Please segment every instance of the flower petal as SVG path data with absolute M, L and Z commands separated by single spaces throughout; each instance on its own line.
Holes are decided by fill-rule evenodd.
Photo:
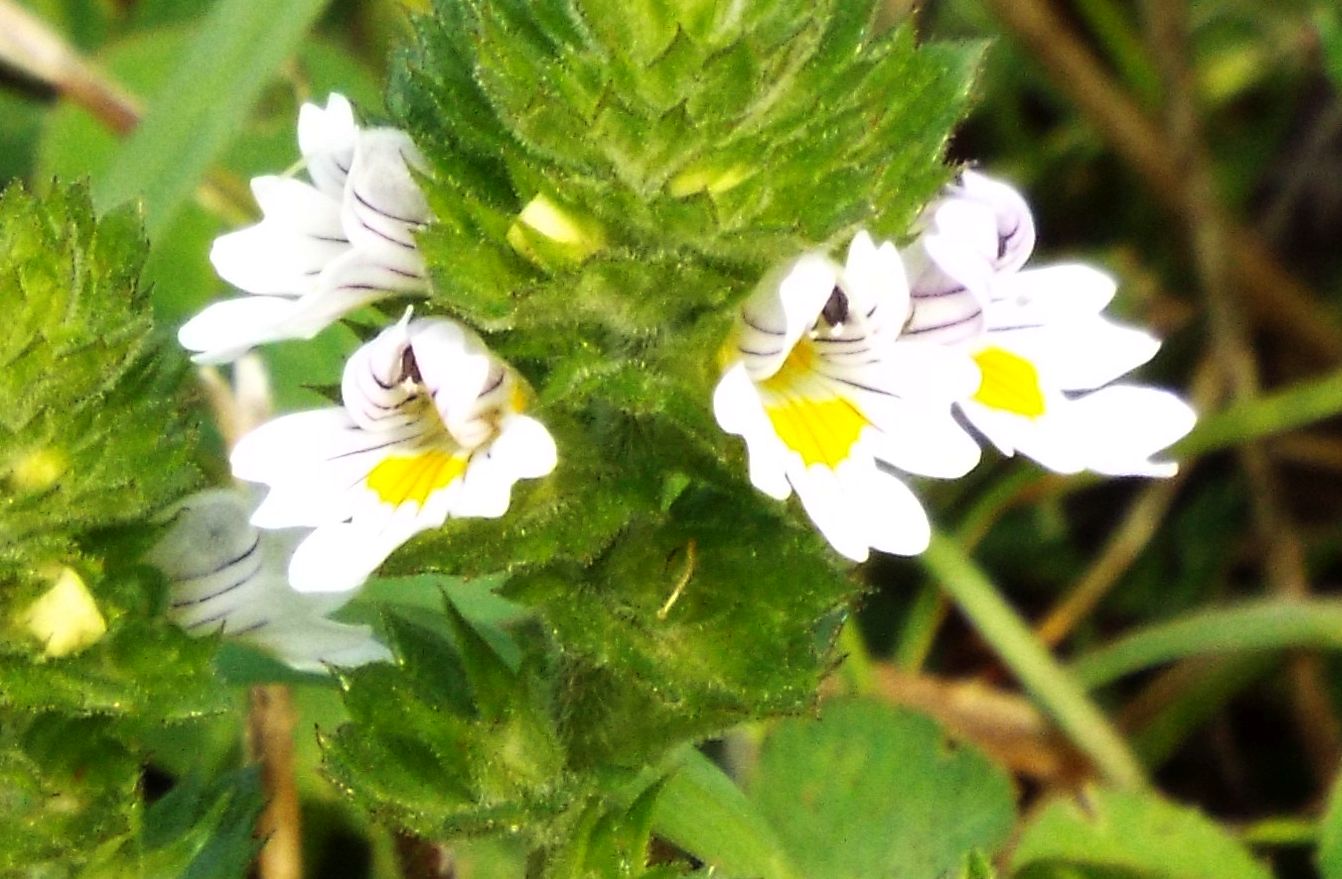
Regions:
M 866 399 L 858 404 L 875 428 L 864 436 L 863 443 L 871 455 L 905 472 L 937 478 L 954 479 L 965 475 L 979 463 L 981 452 L 978 444 L 952 416 L 949 407 L 937 408 L 891 399 L 876 400 Z
M 792 492 L 785 471 L 786 450 L 778 439 L 764 412 L 758 393 L 750 379 L 743 364 L 738 363 L 726 371 L 714 391 L 713 406 L 715 418 L 724 431 L 743 437 L 747 446 L 749 477 L 754 487 L 777 500 L 785 500 Z
M 1117 285 L 1113 277 L 1091 266 L 1078 263 L 1065 263 L 1013 273 L 999 274 L 992 287 L 992 301 L 988 308 L 988 329 L 1072 320 L 1097 314 L 1108 305 L 1116 293 Z
M 858 514 L 846 481 L 842 480 L 836 471 L 818 464 L 807 468 L 790 466 L 788 476 L 804 508 L 816 527 L 836 551 L 853 561 L 862 562 L 868 559 L 870 547 L 867 525 Z
M 289 178 L 259 177 L 252 181 L 253 191 L 266 217 L 260 223 L 219 237 L 214 242 L 210 255 L 211 264 L 224 280 L 246 292 L 268 295 L 298 295 L 313 288 L 316 277 L 328 263 L 349 249 L 340 221 L 339 203 L 322 194 L 310 185 Z
M 1036 231 L 1032 214 L 1027 203 L 1019 191 L 1006 183 L 966 168 L 962 173 L 958 185 L 952 187 L 952 197 L 966 198 L 987 206 L 995 215 L 997 240 L 995 266 L 999 272 L 1011 272 L 1017 270 L 1027 262 L 1034 248 Z
M 439 416 L 450 434 L 464 448 L 473 449 L 491 439 L 497 431 L 498 414 L 512 407 L 516 380 L 509 368 L 491 353 L 478 336 L 455 322 L 440 317 L 415 320 L 409 326 L 413 354 L 423 384 L 431 394 Z
M 1070 391 L 1091 390 L 1111 382 L 1150 360 L 1159 350 L 1160 342 L 1146 331 L 1118 324 L 1099 315 L 1074 321 L 1053 323 L 1035 328 L 993 330 L 984 337 L 984 342 L 1011 351 L 1033 364 L 1044 387 Z
M 325 109 L 306 102 L 300 109 L 297 130 L 300 150 L 306 161 L 308 174 L 318 189 L 332 198 L 340 199 L 353 159 L 354 147 L 358 129 L 350 102 L 340 94 L 330 94 Z
M 1112 385 L 1069 402 L 1067 415 L 1074 423 L 1072 430 L 1087 451 L 1087 467 L 1095 472 L 1115 476 L 1133 475 L 1167 477 L 1177 472 L 1177 463 L 1151 460 L 1155 454 L 1173 444 L 1191 431 L 1196 421 L 1196 414 L 1186 402 L 1175 394 L 1155 388 L 1131 385 Z
M 354 246 L 371 250 L 412 251 L 416 249 L 415 234 L 430 218 L 427 202 L 411 172 L 410 168 L 425 169 L 425 161 L 406 133 L 392 129 L 373 129 L 361 133 L 356 140 L 353 163 L 342 202 L 342 218 L 345 231 Z
M 288 617 L 271 621 L 244 634 L 239 638 L 277 655 L 290 666 L 300 671 L 324 672 L 328 666 L 351 668 L 374 662 L 388 662 L 392 660 L 391 651 L 375 640 L 370 626 L 346 624 L 318 617 Z
M 741 308 L 741 319 L 736 346 L 751 380 L 761 381 L 775 374 L 801 338 L 811 329 L 839 280 L 839 267 L 825 256 L 818 254 L 807 254 L 788 267 L 780 278 L 778 272 L 769 273 Z
M 226 363 L 236 359 L 255 346 L 287 337 L 287 327 L 296 310 L 296 300 L 278 297 L 249 296 L 210 304 L 178 330 L 178 342 L 186 349 L 193 352 L 193 362 L 204 364 Z
M 415 450 L 424 427 L 417 423 L 377 433 L 359 430 L 342 407 L 290 414 L 271 421 L 242 437 L 229 458 L 236 478 L 271 485 L 271 490 L 252 516 L 252 522 L 262 528 L 314 527 L 348 519 L 355 505 L 352 495 L 380 462 L 391 455 Z
M 1061 474 L 1076 474 L 1086 469 L 1087 453 L 1084 436 L 1077 436 L 1074 423 L 1065 413 L 1071 403 L 1059 394 L 1048 396 L 1045 414 L 1033 418 L 985 406 L 973 401 L 962 402 L 961 407 L 968 421 L 1005 455 L 1012 456 L 1018 452 L 1031 458 L 1048 469 Z
M 512 487 L 521 479 L 542 477 L 552 472 L 557 462 L 557 451 L 553 438 L 541 423 L 525 415 L 508 418 L 497 439 L 473 455 L 449 508 L 450 515 L 461 517 L 498 518 L 505 514 L 510 504 Z
M 866 526 L 865 539 L 873 549 L 901 556 L 912 556 L 922 553 L 930 543 L 931 527 L 925 511 L 915 495 L 901 480 L 886 472 L 874 467 L 869 470 L 851 472 L 845 482 L 853 505 L 857 510 L 857 516 Z
M 348 359 L 342 374 L 342 401 L 351 420 L 365 430 L 376 432 L 408 425 L 416 421 L 421 415 L 405 405 L 419 395 L 418 389 L 408 385 L 405 370 L 405 358 L 411 343 L 407 316 L 355 351 Z
M 861 317 L 874 310 L 883 311 L 883 325 L 898 331 L 908 317 L 910 305 L 908 281 L 901 256 L 892 243 L 884 241 L 878 248 L 865 229 L 856 235 L 850 245 L 842 278 L 842 286 L 854 311 Z
M 400 546 L 421 531 L 442 526 L 443 518 L 435 518 L 414 504 L 404 504 L 378 518 L 363 516 L 353 521 L 325 525 L 314 530 L 298 547 L 290 563 L 288 574 L 292 587 L 302 593 L 349 591 L 358 587 Z

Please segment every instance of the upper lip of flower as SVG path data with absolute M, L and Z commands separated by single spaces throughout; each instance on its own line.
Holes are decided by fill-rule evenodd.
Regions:
M 217 238 L 210 259 L 221 277 L 253 296 L 213 304 L 182 327 L 178 337 L 200 362 L 223 362 L 258 344 L 289 338 L 308 338 L 355 308 L 393 294 L 422 292 L 427 286 L 426 270 L 415 237 L 431 217 L 414 173 L 426 164 L 406 133 L 387 128 L 359 129 L 347 101 L 336 94 L 324 110 L 308 103 L 300 110 L 299 139 L 311 183 L 288 177 L 263 176 L 253 180 L 252 187 L 264 216 L 259 223 Z
M 441 317 L 412 320 L 407 317 L 361 347 L 347 362 L 342 382 L 342 407 L 282 417 L 244 437 L 231 456 L 235 476 L 272 486 L 252 520 L 261 527 L 311 526 L 318 529 L 297 550 L 289 572 L 295 587 L 304 590 L 351 588 L 399 545 L 419 531 L 440 526 L 449 515 L 498 517 L 507 509 L 512 486 L 517 480 L 545 475 L 556 465 L 554 441 L 540 423 L 522 413 L 516 376 L 468 330 Z

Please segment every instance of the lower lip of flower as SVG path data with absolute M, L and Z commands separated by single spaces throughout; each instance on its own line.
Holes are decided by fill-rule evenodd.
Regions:
M 973 356 L 982 374 L 981 384 L 972 399 L 985 406 L 1030 418 L 1036 418 L 1045 414 L 1046 405 L 1037 370 L 1032 362 L 1000 347 L 991 346 L 983 349 Z
M 437 449 L 432 449 L 416 453 L 390 456 L 378 463 L 365 479 L 365 484 L 375 493 L 379 500 L 394 507 L 410 501 L 422 508 L 433 494 L 448 487 L 465 472 L 469 459 L 468 455 Z

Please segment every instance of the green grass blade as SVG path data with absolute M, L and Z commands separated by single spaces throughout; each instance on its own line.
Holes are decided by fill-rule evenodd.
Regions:
M 147 232 L 155 241 L 230 141 L 279 66 L 294 51 L 330 0 L 218 0 L 199 26 L 199 30 L 181 65 L 152 102 L 144 119 L 127 140 L 106 174 L 94 182 L 95 203 L 100 212 L 131 199 L 142 198 Z
M 1139 789 L 1147 785 L 1142 767 L 1127 744 L 1097 706 L 1092 703 L 1073 674 L 1064 669 L 954 539 L 935 533 L 929 547 L 919 559 L 974 627 L 1041 706 L 1081 750 L 1091 757 L 1106 779 L 1119 788 Z
M 1172 456 L 1181 460 L 1233 446 L 1249 440 L 1281 434 L 1342 413 L 1342 372 L 1335 372 L 1237 404 L 1203 418 L 1192 433 L 1173 447 Z
M 657 834 L 727 874 L 775 879 L 796 879 L 792 869 L 786 862 L 781 846 L 773 831 L 740 789 L 704 755 L 694 750 L 688 752 L 684 763 L 667 781 L 658 800 L 653 826 Z
M 1279 650 L 1293 648 L 1311 648 L 1342 649 L 1342 600 L 1284 601 L 1274 600 L 1197 612 L 1139 630 L 1111 644 L 1080 657 L 1071 667 L 1074 676 L 1090 689 L 1101 687 L 1131 673 L 1189 656 L 1257 650 Z

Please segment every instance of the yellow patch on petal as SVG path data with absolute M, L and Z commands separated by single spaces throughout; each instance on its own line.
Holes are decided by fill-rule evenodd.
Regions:
M 797 390 L 813 366 L 816 355 L 811 346 L 803 339 L 793 350 L 775 375 L 760 384 L 765 396 L 765 411 L 777 435 L 788 448 L 798 453 L 807 467 L 819 463 L 833 469 L 850 455 L 868 421 L 852 403 L 843 397 L 832 395 L 821 397 L 809 396 Z
M 366 483 L 382 502 L 395 506 L 412 501 L 422 508 L 433 494 L 448 486 L 465 472 L 469 460 L 468 456 L 437 450 L 432 450 L 414 455 L 390 457 L 380 462 L 368 475 Z
M 1045 413 L 1046 406 L 1036 367 L 1028 360 L 999 347 L 987 347 L 973 356 L 981 371 L 981 384 L 972 399 L 988 407 L 1032 418 L 1039 417 Z

